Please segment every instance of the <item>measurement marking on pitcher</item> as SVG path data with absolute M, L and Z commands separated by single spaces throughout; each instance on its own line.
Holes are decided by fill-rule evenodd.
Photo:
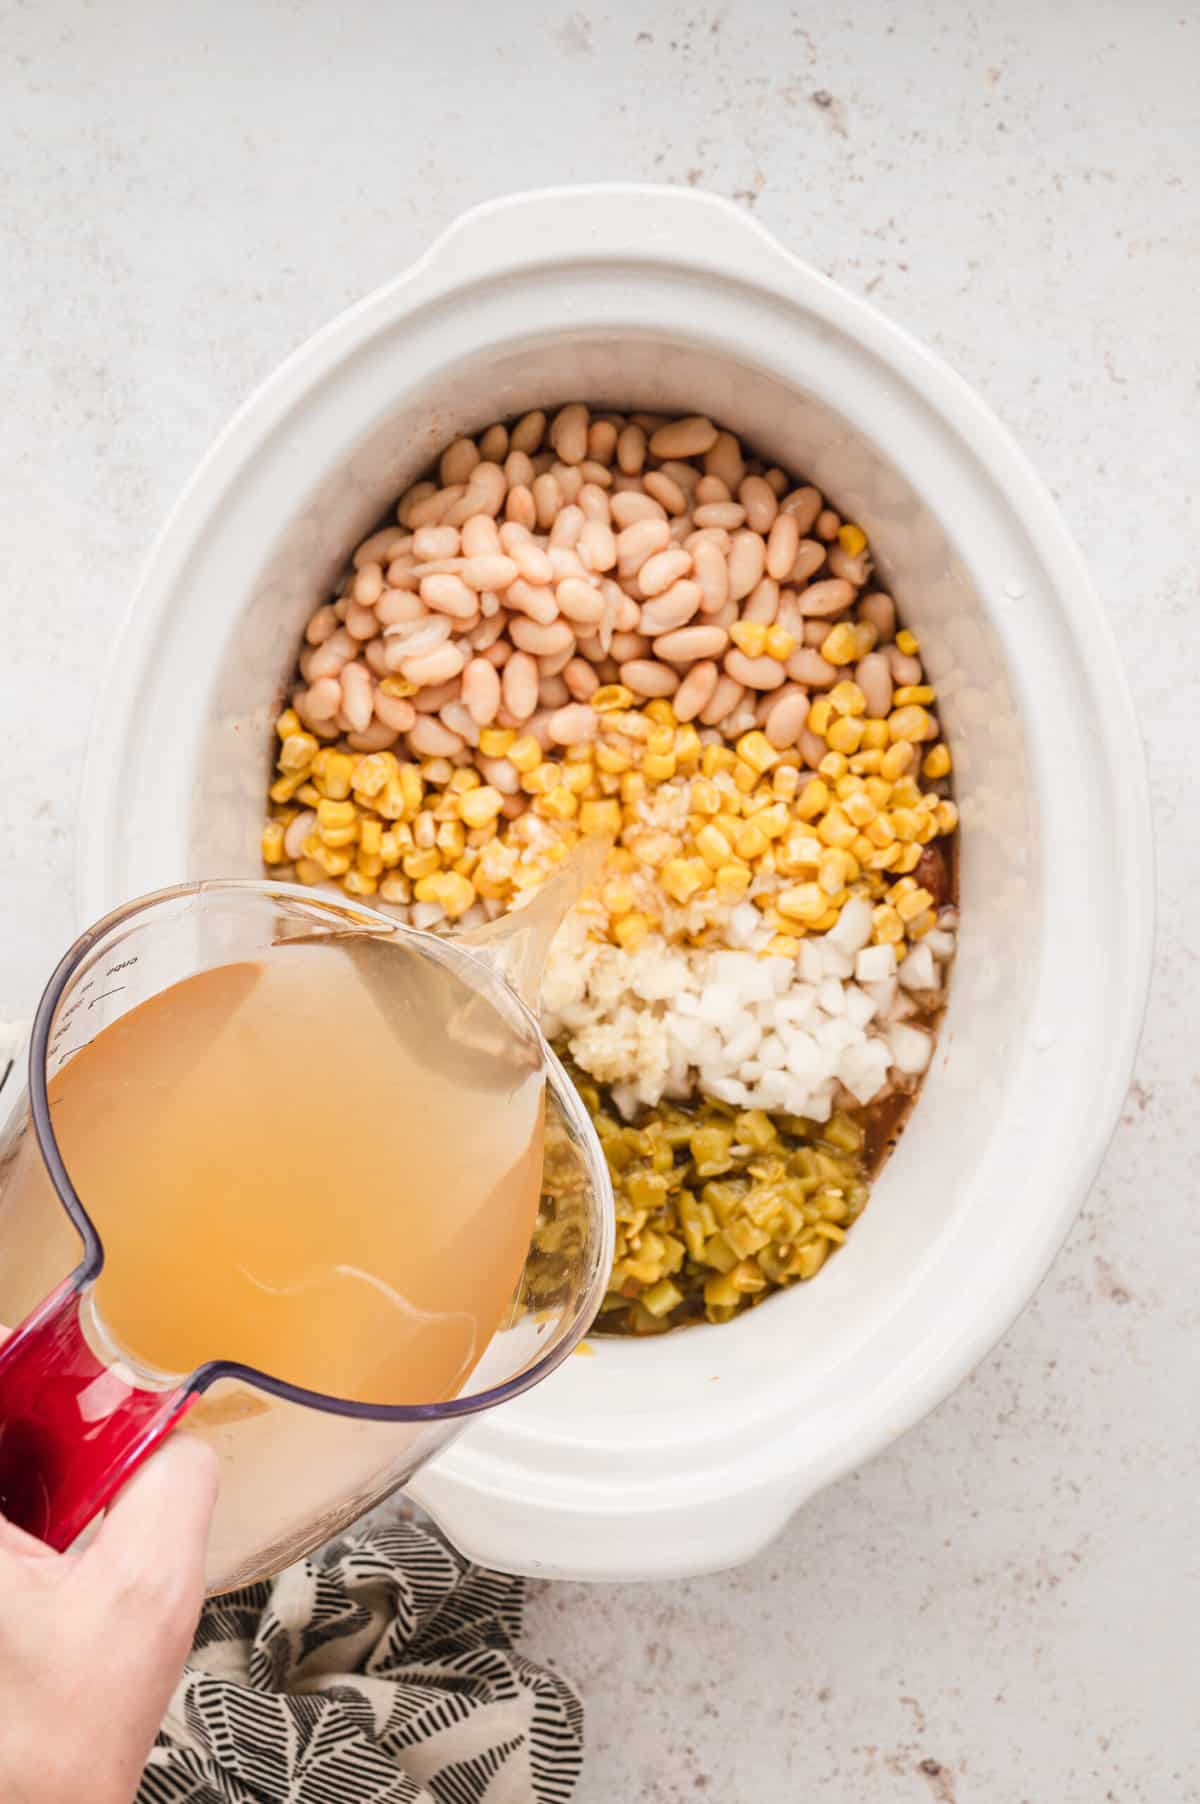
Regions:
M 118 985 L 107 991 L 101 993 L 90 1000 L 88 1004 L 89 1011 L 90 1010 L 109 997 L 118 994 L 123 993 L 127 986 L 123 985 Z

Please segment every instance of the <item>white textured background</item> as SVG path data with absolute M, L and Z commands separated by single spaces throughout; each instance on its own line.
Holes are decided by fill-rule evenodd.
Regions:
M 208 441 L 253 385 L 332 313 L 402 268 L 459 209 L 488 195 L 549 181 L 644 178 L 703 185 L 737 199 L 812 262 L 922 335 L 974 382 L 1034 456 L 1087 552 L 1126 657 L 1148 739 L 1160 846 L 1158 975 L 1136 1081 L 1102 1178 L 1040 1296 L 974 1380 L 888 1454 L 808 1507 L 774 1549 L 741 1573 L 656 1589 L 544 1588 L 531 1608 L 530 1649 L 576 1677 L 588 1702 L 589 1754 L 582 1804 L 792 1804 L 1180 1804 L 1199 1798 L 1196 1653 L 1200 1595 L 1197 1474 L 1198 1040 L 1196 759 L 1200 641 L 1194 595 L 1200 353 L 1196 330 L 1199 23 L 1184 0 L 931 0 L 817 8 L 774 1 L 608 4 L 234 0 L 187 7 L 164 0 L 0 2 L 0 736 L 0 1014 L 27 1012 L 74 923 L 69 889 L 76 791 L 107 644 L 154 530 Z

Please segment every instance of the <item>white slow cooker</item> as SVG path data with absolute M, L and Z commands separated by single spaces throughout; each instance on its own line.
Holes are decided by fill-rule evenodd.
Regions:
M 1114 646 L 1075 547 L 1046 491 L 990 413 L 948 369 L 871 308 L 805 266 L 732 205 L 687 190 L 602 185 L 521 195 L 468 213 L 412 269 L 321 331 L 251 398 L 209 453 L 166 523 L 137 592 L 100 702 L 78 839 L 80 913 L 93 919 L 121 900 L 186 877 L 255 875 L 274 716 L 304 623 L 355 543 L 449 438 L 503 416 L 567 401 L 711 414 L 771 459 L 811 478 L 867 529 L 885 580 L 920 639 L 955 755 L 962 820 L 962 934 L 949 1014 L 921 1103 L 860 1224 L 820 1277 L 731 1322 L 637 1343 L 599 1339 L 538 1389 L 469 1428 L 411 1488 L 467 1554 L 504 1570 L 583 1579 L 665 1578 L 728 1566 L 756 1554 L 812 1493 L 885 1446 L 947 1395 L 1004 1331 L 1042 1277 L 1093 1177 L 1127 1086 L 1142 1014 L 1151 950 L 1151 845 L 1138 735 Z

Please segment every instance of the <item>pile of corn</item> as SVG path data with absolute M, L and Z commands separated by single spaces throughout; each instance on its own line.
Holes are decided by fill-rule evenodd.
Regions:
M 910 878 L 926 845 L 957 826 L 956 806 L 934 787 L 950 772 L 949 751 L 940 741 L 921 754 L 933 692 L 926 686 L 896 692 L 898 705 L 886 720 L 864 719 L 865 697 L 854 681 L 844 681 L 812 703 L 807 724 L 829 747 L 815 772 L 803 770 L 796 750 L 777 751 L 758 729 L 744 733 L 732 746 L 705 740 L 691 723 L 678 723 L 667 699 L 635 707 L 633 694 L 617 684 L 595 695 L 597 738 L 548 757 L 532 737 L 495 727 L 481 733 L 482 759 L 504 758 L 517 769 L 527 807 L 512 820 L 502 812 L 503 797 L 476 768 L 440 758 L 402 762 L 390 751 L 359 753 L 320 745 L 289 708 L 278 718 L 279 769 L 261 847 L 266 865 L 309 884 L 337 880 L 349 894 L 401 905 L 424 904 L 452 923 L 482 902 L 504 910 L 524 891 L 538 886 L 581 836 L 610 837 L 616 844 L 591 912 L 600 930 L 628 948 L 662 925 L 662 903 L 708 902 L 689 938 L 702 939 L 719 911 L 750 893 L 775 931 L 772 953 L 791 955 L 803 933 L 828 931 L 853 893 L 873 898 L 877 943 L 917 940 L 934 925 L 933 896 Z

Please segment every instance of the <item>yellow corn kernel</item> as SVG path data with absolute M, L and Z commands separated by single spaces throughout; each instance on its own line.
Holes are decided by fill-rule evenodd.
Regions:
M 867 537 L 860 526 L 851 522 L 845 522 L 839 528 L 837 534 L 838 542 L 849 557 L 858 557 L 867 547 Z
M 769 843 L 768 837 L 752 819 L 740 825 L 734 839 L 734 849 L 738 857 L 748 860 L 760 858 L 767 850 Z
M 333 800 L 344 800 L 349 796 L 358 761 L 347 754 L 330 747 L 323 747 L 313 759 L 312 779 L 321 794 Z
M 882 848 L 891 844 L 898 838 L 890 816 L 885 813 L 879 813 L 865 826 L 865 834 L 875 847 Z
M 382 878 L 379 888 L 379 895 L 382 900 L 391 903 L 408 903 L 411 899 L 411 885 L 400 871 L 390 870 Z
M 460 918 L 476 901 L 476 891 L 470 879 L 456 872 L 452 871 L 444 874 L 441 880 L 441 892 L 437 898 L 451 920 Z
M 418 685 L 408 680 L 395 675 L 389 675 L 380 682 L 379 687 L 380 692 L 393 699 L 407 699 L 417 692 Z
M 890 783 L 894 783 L 900 779 L 913 761 L 915 755 L 913 745 L 906 740 L 899 740 L 888 748 L 883 757 L 880 769 L 881 776 Z
M 318 842 L 312 845 L 311 840 L 306 845 L 305 849 L 309 856 L 331 877 L 341 877 L 348 871 L 353 860 L 351 852 L 339 847 L 328 846 Z
M 907 656 L 916 656 L 920 649 L 919 642 L 916 636 L 911 630 L 904 628 L 897 632 L 895 642 L 898 650 Z
M 843 891 L 850 879 L 847 872 L 852 865 L 856 877 L 859 868 L 848 852 L 831 848 L 822 856 L 817 879 L 818 886 L 826 897 L 836 897 Z
M 304 730 L 298 716 L 293 708 L 288 707 L 280 714 L 275 723 L 275 729 L 280 741 L 293 736 Z
M 820 737 L 824 737 L 834 716 L 832 704 L 827 695 L 816 698 L 810 707 L 806 723 L 809 730 Z
M 767 630 L 764 642 L 764 650 L 766 655 L 780 662 L 785 661 L 797 647 L 797 638 L 780 624 L 772 624 Z
M 890 868 L 896 872 L 902 874 L 911 873 L 919 862 L 921 854 L 921 847 L 917 842 L 907 843 L 897 842 L 896 856 Z
M 826 778 L 831 780 L 839 778 L 848 773 L 848 762 L 845 754 L 832 750 L 821 759 L 818 768 L 821 774 Z
M 798 920 L 807 925 L 813 925 L 826 910 L 828 905 L 825 893 L 817 882 L 809 882 L 783 891 L 775 898 L 775 906 L 780 914 L 790 920 Z
M 645 748 L 648 753 L 663 755 L 674 753 L 674 730 L 662 723 L 651 726 L 645 738 Z
M 277 767 L 281 772 L 290 773 L 308 769 L 320 748 L 317 739 L 310 733 L 301 731 L 283 738 L 277 761 Z
M 694 841 L 696 849 L 708 865 L 718 871 L 730 858 L 731 846 L 727 837 L 715 824 L 708 822 L 695 834 Z
M 802 821 L 811 821 L 817 818 L 828 806 L 831 799 L 830 792 L 826 783 L 817 776 L 807 782 L 794 807 L 794 814 Z
M 717 868 L 714 879 L 715 892 L 719 900 L 725 903 L 731 903 L 740 900 L 746 893 L 751 883 L 752 873 L 747 865 L 731 861 Z
M 674 733 L 674 750 L 677 761 L 681 764 L 693 763 L 699 759 L 703 750 L 703 743 L 697 730 L 690 721 L 677 726 Z
M 878 719 L 868 719 L 864 723 L 863 750 L 886 750 L 888 743 L 888 730 L 886 720 Z
M 913 809 L 905 807 L 894 807 L 891 811 L 891 820 L 897 838 L 904 843 L 916 842 L 921 823 L 919 815 Z
M 532 735 L 527 734 L 512 739 L 504 755 L 518 772 L 525 775 L 537 769 L 543 763 L 543 752 L 537 741 Z
M 660 885 L 672 898 L 680 903 L 685 903 L 699 890 L 707 886 L 711 880 L 707 865 L 700 859 L 673 858 L 664 863 L 660 873 Z
M 761 731 L 753 730 L 742 735 L 736 742 L 736 750 L 739 757 L 756 773 L 760 775 L 771 769 L 777 763 L 779 754 Z
M 628 806 L 644 799 L 647 792 L 647 784 L 645 776 L 639 771 L 630 770 L 621 777 L 621 801 Z
M 939 834 L 951 834 L 956 828 L 959 821 L 959 811 L 953 802 L 947 800 L 939 801 L 935 814 Z
M 854 626 L 847 622 L 842 622 L 832 628 L 820 646 L 820 653 L 828 662 L 838 666 L 843 666 L 856 661 L 860 654 L 858 637 Z
M 864 790 L 846 797 L 843 805 L 846 816 L 857 828 L 865 828 L 875 819 L 877 812 L 876 806 Z
M 698 777 L 692 782 L 690 800 L 692 809 L 697 813 L 710 816 L 720 812 L 722 801 L 721 791 L 708 777 Z
M 635 898 L 632 886 L 626 880 L 614 879 L 606 883 L 601 890 L 601 899 L 610 917 L 615 918 L 627 914 L 632 910 Z
M 521 777 L 521 788 L 525 793 L 536 796 L 543 796 L 560 783 L 561 767 L 554 763 L 542 763 L 523 773 Z
M 378 888 L 378 873 L 371 873 L 363 870 L 360 866 L 348 870 L 342 880 L 342 887 L 348 894 L 366 897 L 373 896 Z
M 733 773 L 734 785 L 740 797 L 750 798 L 758 783 L 758 775 L 751 766 L 739 760 L 735 766 Z
M 919 915 L 932 906 L 934 898 L 928 890 L 921 887 L 915 887 L 896 898 L 897 885 L 893 892 L 895 909 L 901 920 L 907 923 L 912 921 Z
M 892 796 L 892 806 L 913 809 L 919 808 L 922 798 L 918 785 L 910 776 L 904 776 L 893 785 Z
M 856 653 L 859 658 L 863 657 L 875 647 L 878 639 L 878 631 L 874 624 L 868 621 L 857 621 L 853 626 L 856 644 Z
M 861 750 L 850 758 L 849 764 L 852 774 L 863 777 L 878 773 L 882 765 L 883 752 L 876 750 Z
M 707 778 L 712 778 L 720 772 L 733 770 L 737 763 L 736 753 L 730 747 L 716 743 L 710 743 L 705 745 L 702 755 L 701 766 L 703 775 Z
M 863 791 L 873 803 L 877 809 L 885 809 L 889 804 L 891 799 L 893 786 L 880 775 L 870 775 L 865 778 L 863 785 Z
M 767 636 L 767 628 L 765 624 L 756 621 L 738 620 L 729 629 L 730 637 L 736 647 L 749 657 L 755 658 L 763 655 Z
M 904 925 L 895 908 L 888 904 L 880 904 L 873 909 L 873 941 L 878 944 L 899 944 L 904 939 Z
M 647 752 L 642 760 L 641 769 L 647 781 L 656 783 L 670 780 L 676 773 L 676 759 L 673 750 L 667 753 Z
M 600 687 L 593 693 L 590 704 L 596 713 L 605 714 L 627 709 L 634 703 L 635 699 L 633 692 L 622 684 L 608 684 Z
M 791 819 L 787 805 L 780 801 L 767 800 L 764 805 L 758 806 L 751 817 L 753 824 L 770 840 L 780 839 L 786 832 L 791 823 Z
M 470 766 L 461 766 L 454 770 L 447 786 L 450 793 L 461 797 L 466 792 L 480 787 L 483 781 L 478 771 Z
M 440 870 L 441 860 L 436 849 L 431 847 L 424 849 L 415 849 L 404 856 L 402 860 L 402 867 L 406 876 L 415 881 L 425 880 Z
M 536 798 L 533 804 L 534 812 L 544 818 L 562 821 L 573 819 L 577 815 L 579 807 L 578 797 L 565 785 L 559 785 L 547 793 Z
M 353 802 L 346 800 L 337 800 L 322 798 L 316 809 L 318 829 L 343 829 L 354 824 L 357 819 L 357 810 Z
M 372 818 L 363 818 L 359 824 L 360 868 L 363 856 L 377 856 L 381 850 L 383 834 L 382 821 Z
M 384 869 L 389 870 L 393 868 L 399 863 L 403 851 L 394 830 L 382 830 L 378 850 Z
M 644 914 L 637 912 L 630 912 L 623 915 L 612 924 L 611 931 L 613 940 L 626 950 L 632 950 L 642 943 L 650 930 L 650 921 Z
M 593 785 L 594 773 L 591 766 L 578 763 L 574 763 L 561 768 L 561 785 L 577 797 L 584 796 Z
M 659 726 L 675 727 L 676 717 L 673 708 L 668 698 L 656 698 L 644 704 L 641 710 L 645 718 Z
M 855 829 L 839 805 L 831 806 L 824 816 L 817 824 L 816 831 L 818 837 L 824 845 L 837 848 L 844 848 L 849 846 L 855 838 Z
M 833 720 L 825 739 L 830 749 L 848 755 L 858 751 L 862 742 L 863 728 L 861 721 L 851 717 L 847 716 Z
M 498 758 L 507 756 L 517 740 L 517 734 L 513 729 L 488 726 L 480 730 L 479 749 L 484 756 Z
M 276 865 L 285 862 L 285 852 L 284 847 L 285 827 L 281 821 L 268 821 L 263 827 L 261 837 L 261 855 L 265 864 Z
M 924 684 L 900 686 L 893 693 L 893 707 L 897 709 L 904 706 L 915 705 L 925 705 L 933 702 L 935 698 L 935 691 L 932 686 Z
M 766 949 L 770 956 L 779 957 L 794 958 L 799 954 L 801 942 L 793 933 L 784 933 L 780 932 L 775 934 Z
M 608 743 L 602 741 L 595 748 L 595 759 L 597 767 L 602 773 L 614 776 L 622 774 L 631 768 L 631 761 L 629 756 L 618 748 Z
M 410 821 L 415 818 L 420 809 L 424 794 L 424 784 L 418 767 L 410 762 L 400 765 L 397 778 L 402 804 L 402 815 Z
M 779 763 L 772 772 L 772 792 L 782 802 L 789 804 L 795 800 L 799 790 L 801 779 L 799 769 L 794 765 Z
M 432 786 L 441 788 L 448 784 L 455 768 L 447 758 L 426 758 L 418 767 L 420 774 L 425 782 Z
M 461 856 L 466 846 L 466 832 L 460 820 L 443 821 L 438 827 L 436 841 L 437 848 L 441 851 L 446 862 L 451 864 Z
M 398 767 L 394 756 L 389 752 L 379 752 L 358 758 L 351 773 L 350 782 L 357 798 L 370 800 L 383 791 Z M 340 773 L 337 773 L 337 778 L 340 787 Z
M 907 848 L 902 847 L 897 840 L 887 845 L 875 849 L 862 861 L 869 871 L 884 871 L 893 869 Z
M 622 818 L 619 803 L 614 800 L 587 800 L 581 804 L 579 814 L 580 831 L 589 836 L 608 836 L 615 837 L 621 832 Z
M 952 768 L 952 762 L 949 749 L 944 743 L 940 742 L 932 747 L 923 760 L 922 767 L 923 774 L 929 779 L 934 780 L 946 777 Z
M 930 722 L 930 716 L 923 707 L 914 705 L 896 709 L 888 718 L 889 735 L 892 741 L 918 742 L 925 738 Z
M 844 680 L 836 684 L 828 693 L 828 698 L 835 715 L 858 717 L 865 715 L 867 702 L 865 694 L 856 682 Z
M 319 884 L 325 881 L 326 874 L 322 867 L 314 860 L 307 858 L 300 858 L 295 865 L 297 880 L 301 883 L 307 885 Z

